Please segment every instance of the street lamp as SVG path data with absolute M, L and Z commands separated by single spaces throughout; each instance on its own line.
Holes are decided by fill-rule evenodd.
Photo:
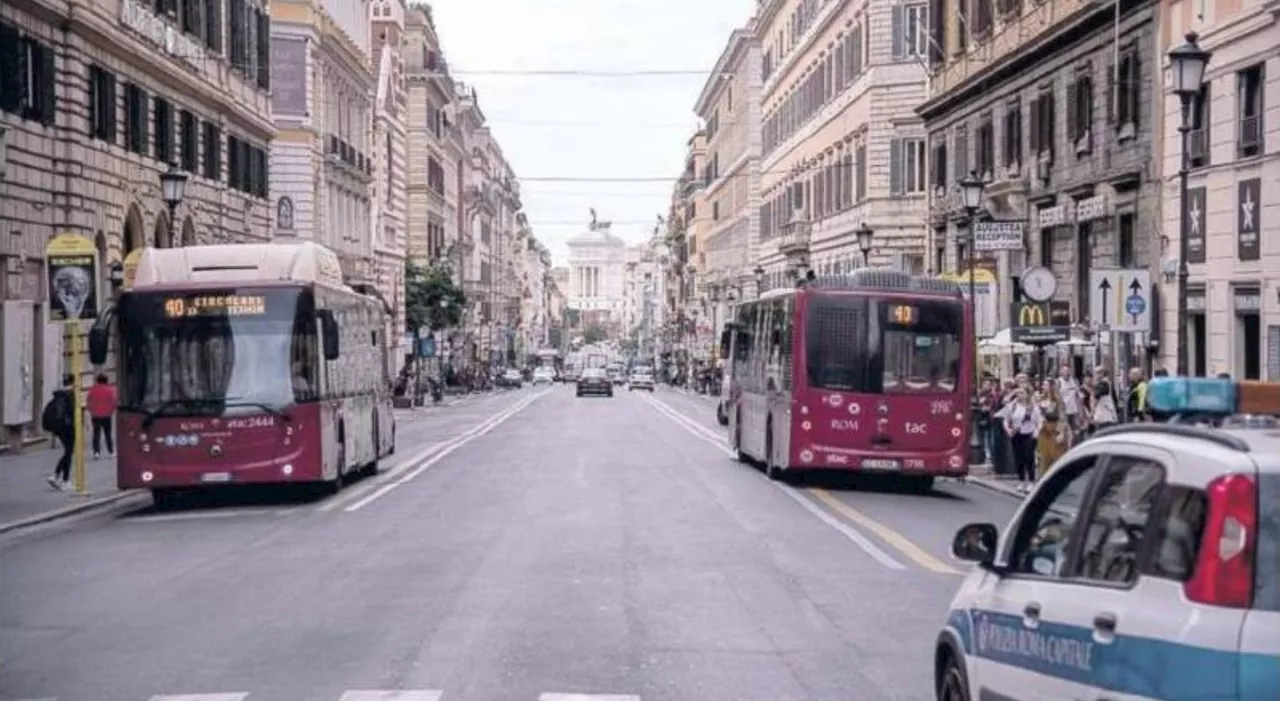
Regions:
M 976 351 L 977 332 L 976 317 L 975 248 L 976 238 L 973 233 L 976 215 L 982 204 L 984 182 L 975 171 L 970 171 L 969 175 L 959 181 L 962 197 L 962 201 L 967 217 L 968 236 L 967 257 L 969 284 L 969 321 Z M 979 373 L 977 358 L 972 359 L 971 394 L 972 401 L 969 443 L 969 464 L 981 464 L 985 462 L 985 451 L 979 433 L 978 419 L 979 409 L 978 401 Z
M 863 256 L 863 261 L 865 266 L 869 267 L 869 253 L 872 248 L 872 243 L 874 235 L 874 230 L 867 225 L 864 220 L 854 232 L 856 237 L 858 246 Z
M 171 162 L 167 170 L 159 176 L 162 189 L 162 197 L 168 208 L 170 235 L 172 239 L 172 232 L 176 229 L 175 216 L 177 206 L 183 201 L 188 180 L 188 175 L 179 169 L 176 162 Z
M 762 266 L 758 266 L 753 270 L 753 274 L 756 288 L 756 296 L 759 297 L 764 290 L 764 285 L 766 272 Z
M 1177 276 L 1177 303 L 1178 317 L 1176 363 L 1176 371 L 1179 376 L 1189 376 L 1188 321 L 1188 304 L 1190 208 L 1188 203 L 1189 139 L 1194 117 L 1192 111 L 1194 100 L 1203 93 L 1203 83 L 1206 67 L 1212 54 L 1200 48 L 1197 42 L 1198 36 L 1194 31 L 1185 34 L 1185 43 L 1171 50 L 1168 54 L 1172 69 L 1172 91 L 1180 98 L 1182 119 L 1178 129 L 1180 136 L 1181 151 L 1179 175 L 1181 207 L 1179 253 Z

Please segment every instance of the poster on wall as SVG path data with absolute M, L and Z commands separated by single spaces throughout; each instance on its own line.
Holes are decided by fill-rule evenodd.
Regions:
M 1254 261 L 1260 259 L 1260 224 L 1261 208 L 1260 203 L 1261 195 L 1261 178 L 1251 178 L 1238 182 L 1237 231 L 1237 243 L 1238 259 L 1242 261 Z
M 1187 263 L 1204 263 L 1206 259 L 1206 239 L 1205 234 L 1206 212 L 1206 187 L 1198 187 L 1188 189 L 1186 201 L 1183 205 L 1187 207 L 1188 237 L 1187 244 L 1188 250 Z

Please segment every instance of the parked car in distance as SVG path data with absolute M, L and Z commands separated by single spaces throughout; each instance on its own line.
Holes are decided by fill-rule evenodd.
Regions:
M 523 385 L 523 377 L 519 370 L 513 369 L 506 369 L 499 377 L 495 383 L 499 388 L 521 388 Z
M 532 377 L 532 385 L 537 386 L 542 384 L 551 385 L 555 380 L 555 375 L 554 370 L 548 367 L 539 367 L 534 370 Z
M 633 369 L 629 378 L 628 385 L 629 391 L 634 391 L 638 389 L 654 392 L 655 382 L 651 368 L 644 366 L 638 366 Z
M 613 397 L 613 384 L 603 368 L 586 368 L 581 372 L 576 385 L 576 396 L 581 397 L 591 394 Z

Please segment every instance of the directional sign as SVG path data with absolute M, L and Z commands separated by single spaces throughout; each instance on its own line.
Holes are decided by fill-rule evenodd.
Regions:
M 1151 328 L 1151 283 L 1149 270 L 1143 269 L 1095 269 L 1090 272 L 1090 320 L 1108 330 L 1122 332 L 1149 332 Z
M 1023 300 L 1012 304 L 1010 312 L 1012 341 L 1036 345 L 1047 345 L 1066 340 L 1070 337 L 1070 327 L 1065 325 L 1056 325 L 1054 310 L 1050 303 Z

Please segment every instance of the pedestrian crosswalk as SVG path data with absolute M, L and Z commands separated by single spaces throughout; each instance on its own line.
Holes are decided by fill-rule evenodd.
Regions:
M 464 694 L 448 695 L 442 690 L 415 689 L 392 690 L 362 690 L 355 689 L 343 691 L 329 699 L 333 701 L 473 701 Z M 256 701 L 252 692 L 217 692 L 206 693 L 157 694 L 137 701 Z M 542 692 L 531 697 L 529 701 L 594 701 L 641 701 L 641 696 L 632 694 L 607 694 L 564 692 Z M 63 701 L 58 696 L 44 696 L 10 699 L 6 696 L 0 696 L 7 701 Z M 297 701 L 325 701 L 312 695 Z M 504 695 L 504 699 L 513 697 Z

